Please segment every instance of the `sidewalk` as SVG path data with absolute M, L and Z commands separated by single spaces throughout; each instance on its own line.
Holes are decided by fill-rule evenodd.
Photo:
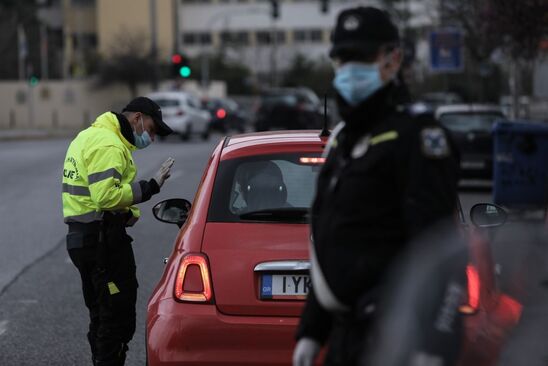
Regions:
M 0 129 L 0 141 L 23 140 L 50 139 L 48 138 L 65 138 L 74 137 L 79 131 L 64 129 Z

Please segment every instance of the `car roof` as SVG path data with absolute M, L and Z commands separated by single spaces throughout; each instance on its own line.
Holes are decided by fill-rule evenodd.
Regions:
M 443 114 L 456 113 L 499 113 L 503 116 L 503 110 L 500 106 L 492 104 L 453 104 L 449 105 L 445 105 L 437 107 L 435 113 L 437 118 Z
M 291 152 L 321 152 L 327 143 L 327 137 L 320 138 L 320 130 L 293 130 L 289 131 L 275 131 L 251 133 L 230 136 L 225 140 L 221 158 L 223 160 L 239 157 L 257 155 Z
M 160 91 L 158 92 L 154 92 L 147 94 L 147 97 L 152 99 L 157 98 L 178 98 L 187 96 L 191 96 L 191 94 L 187 92 L 179 91 Z

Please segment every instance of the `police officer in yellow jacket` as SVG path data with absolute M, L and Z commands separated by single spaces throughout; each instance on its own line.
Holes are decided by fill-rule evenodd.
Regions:
M 165 136 L 173 132 L 163 121 L 160 107 L 149 98 L 139 97 L 131 101 L 121 113 L 107 112 L 99 116 L 91 126 L 78 134 L 69 146 L 64 163 L 62 183 L 62 196 L 64 220 L 68 225 L 67 248 L 70 258 L 80 272 L 85 303 L 90 315 L 88 338 L 91 347 L 93 364 L 100 366 L 116 366 L 124 364 L 129 342 L 134 335 L 136 316 L 135 309 L 138 284 L 134 257 L 131 245 L 132 239 L 126 232 L 126 227 L 134 224 L 140 218 L 140 211 L 135 205 L 148 200 L 159 191 L 164 182 L 169 176 L 174 159 L 167 159 L 153 178 L 149 180 L 135 181 L 137 171 L 131 152 L 147 147 L 154 139 L 155 135 Z

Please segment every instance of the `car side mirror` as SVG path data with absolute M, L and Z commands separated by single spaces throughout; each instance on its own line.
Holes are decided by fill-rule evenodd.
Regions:
M 179 228 L 185 223 L 188 217 L 189 212 L 191 208 L 191 204 L 188 200 L 184 199 L 169 199 L 160 202 L 155 205 L 152 209 L 153 214 L 156 219 L 162 222 L 176 224 Z
M 475 226 L 484 228 L 501 226 L 506 222 L 508 215 L 506 211 L 501 207 L 494 204 L 480 203 L 473 206 L 470 211 L 470 217 L 472 222 Z

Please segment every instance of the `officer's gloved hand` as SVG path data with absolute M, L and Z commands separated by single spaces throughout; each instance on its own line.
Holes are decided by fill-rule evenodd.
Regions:
M 154 176 L 153 178 L 156 182 L 160 188 L 161 188 L 165 181 L 166 180 L 170 177 L 170 170 L 174 162 L 174 159 L 170 157 L 163 163 L 158 171 Z
M 305 338 L 300 339 L 297 343 L 293 355 L 293 366 L 312 366 L 319 352 L 321 347 L 319 342 L 311 338 Z

